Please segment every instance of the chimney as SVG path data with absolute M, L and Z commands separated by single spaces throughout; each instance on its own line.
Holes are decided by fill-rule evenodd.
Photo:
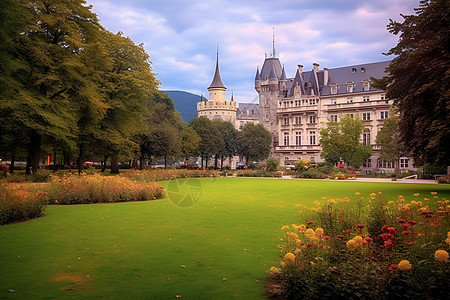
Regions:
M 297 65 L 299 73 L 303 73 L 302 72 L 303 65 L 299 64 L 300 65 Z
M 315 63 L 313 63 L 313 67 L 315 72 L 319 72 L 319 64 Z
M 328 68 L 324 68 L 324 86 L 327 86 L 328 85 L 329 77 L 329 71 L 328 73 L 329 69 Z

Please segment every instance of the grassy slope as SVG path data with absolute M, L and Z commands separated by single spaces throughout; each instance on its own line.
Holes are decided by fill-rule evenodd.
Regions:
M 182 295 L 183 299 L 264 299 L 263 286 L 266 270 L 280 261 L 277 243 L 281 235 L 280 227 L 285 224 L 300 223 L 299 204 L 308 205 L 324 196 L 340 197 L 353 195 L 357 191 L 367 195 L 371 192 L 383 191 L 387 198 L 395 200 L 397 194 L 404 194 L 406 199 L 412 199 L 413 192 L 420 192 L 426 198 L 431 191 L 437 191 L 441 197 L 450 198 L 450 192 L 445 186 L 386 183 L 381 184 L 353 182 L 230 178 L 208 179 L 194 180 L 202 193 L 197 204 L 186 208 L 177 207 L 168 199 L 146 202 L 48 207 L 47 216 L 27 222 L 0 227 L 0 299 L 18 298 L 49 299 L 174 299 L 176 295 Z M 181 192 L 187 192 L 185 183 Z M 14 289 L 15 293 L 9 293 L 8 289 Z

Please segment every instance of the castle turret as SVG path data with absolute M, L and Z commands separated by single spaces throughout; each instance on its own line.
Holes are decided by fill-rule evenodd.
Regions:
M 260 92 L 261 88 L 261 78 L 259 70 L 259 67 L 257 67 L 257 71 L 255 77 L 255 90 L 258 92 Z
M 281 76 L 279 80 L 279 88 L 280 92 L 284 95 L 287 90 L 287 79 L 284 66 L 283 64 L 282 72 Z
M 222 82 L 219 70 L 218 54 L 217 52 L 216 67 L 214 77 L 209 87 L 208 86 L 209 96 L 209 100 L 225 101 L 225 94 L 226 88 Z

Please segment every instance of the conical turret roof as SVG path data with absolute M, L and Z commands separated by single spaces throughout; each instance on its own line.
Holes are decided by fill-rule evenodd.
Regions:
M 212 82 L 208 88 L 208 90 L 215 88 L 226 89 L 226 88 L 223 83 L 221 79 L 221 78 L 219 70 L 218 56 L 217 54 L 216 67 L 214 77 L 212 81 Z
M 261 75 L 260 77 L 259 67 L 257 67 L 257 71 L 255 77 L 255 81 L 261 81 Z

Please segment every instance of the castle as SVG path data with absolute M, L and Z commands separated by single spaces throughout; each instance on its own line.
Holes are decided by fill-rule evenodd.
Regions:
M 319 69 L 319 64 L 314 63 L 311 71 L 303 71 L 303 65 L 298 65 L 294 77 L 288 78 L 274 47 L 273 52 L 265 58 L 262 68 L 257 68 L 255 79 L 255 89 L 259 95 L 259 105 L 252 104 L 250 115 L 247 106 L 251 104 L 236 103 L 232 97 L 230 101 L 225 100 L 225 87 L 221 80 L 217 58 L 215 75 L 209 89 L 209 100 L 200 102 L 197 106 L 198 116 L 206 116 L 211 119 L 220 119 L 232 122 L 237 129 L 247 122 L 262 123 L 271 133 L 273 138 L 272 149 L 272 156 L 280 158 L 281 165 L 286 166 L 293 165 L 298 159 L 306 159 L 312 162 L 320 162 L 324 160 L 320 156 L 321 150 L 319 132 L 321 127 L 329 121 L 338 121 L 342 117 L 347 115 L 353 118 L 359 118 L 363 121 L 364 129 L 361 137 L 363 145 L 371 145 L 374 154 L 364 164 L 361 169 L 364 173 L 379 172 L 394 172 L 394 162 L 380 160 L 377 153 L 379 149 L 375 142 L 376 135 L 383 126 L 384 120 L 388 118 L 393 101 L 386 98 L 385 92 L 372 86 L 371 78 L 382 78 L 390 62 L 388 61 L 355 65 L 337 68 L 327 68 Z M 412 158 L 400 157 L 399 168 L 414 170 Z M 238 109 L 240 105 L 246 106 L 246 110 Z

